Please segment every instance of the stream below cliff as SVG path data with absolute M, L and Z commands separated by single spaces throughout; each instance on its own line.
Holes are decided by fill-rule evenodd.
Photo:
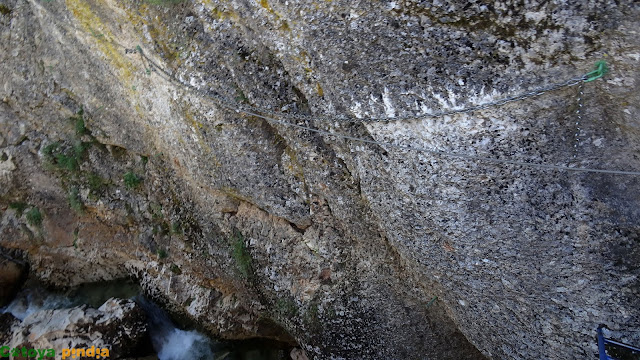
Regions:
M 171 318 L 161 307 L 143 295 L 140 288 L 136 283 L 127 282 L 114 282 L 87 284 L 64 291 L 56 291 L 48 290 L 33 281 L 23 288 L 11 303 L 0 309 L 0 313 L 10 313 L 18 319 L 23 320 L 33 313 L 43 310 L 67 309 L 83 305 L 98 309 L 106 300 L 113 297 L 133 300 L 146 312 L 150 339 L 148 359 L 171 360 L 183 359 L 187 353 L 190 358 L 196 359 L 235 360 L 266 360 L 287 359 L 288 351 L 279 344 L 262 341 L 225 341 L 211 338 L 199 331 L 179 326 Z

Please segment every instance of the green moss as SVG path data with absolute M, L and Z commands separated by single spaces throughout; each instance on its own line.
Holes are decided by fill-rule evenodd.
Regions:
M 147 0 L 145 1 L 153 5 L 161 5 L 165 6 L 178 4 L 184 1 L 185 0 Z
M 175 235 L 179 235 L 183 233 L 183 231 L 179 222 L 175 221 L 174 221 L 171 226 L 171 233 Z
M 149 207 L 152 215 L 152 219 L 155 221 L 159 221 L 164 218 L 163 217 L 162 210 L 162 206 L 156 203 L 153 202 L 149 204 Z
M 171 264 L 170 268 L 171 272 L 177 275 L 181 275 L 182 273 L 181 269 L 175 264 Z
M 288 299 L 278 299 L 276 303 L 276 311 L 280 316 L 288 318 L 295 317 L 298 313 L 298 309 L 296 305 L 292 300 Z
M 45 163 L 49 170 L 58 170 L 67 171 L 71 173 L 76 173 L 79 169 L 79 164 L 85 155 L 87 149 L 91 146 L 91 142 L 83 142 L 79 140 L 76 140 L 71 147 L 64 148 L 59 142 L 55 142 L 44 147 L 42 151 Z
M 167 222 L 163 222 L 158 225 L 159 230 L 161 234 L 166 236 L 166 235 L 170 234 L 170 227 L 168 223 Z
M 132 172 L 128 172 L 124 174 L 123 179 L 126 187 L 132 189 L 133 189 L 140 185 L 142 181 L 142 179 Z
M 234 84 L 235 89 L 236 93 L 236 97 L 235 98 L 236 102 L 248 104 L 250 102 L 249 101 L 246 95 L 239 86 L 238 86 Z
M 106 184 L 106 180 L 104 179 L 100 176 L 95 173 L 91 173 L 86 177 L 88 188 L 89 186 L 90 191 L 97 194 L 98 193 L 104 188 Z
M 88 132 L 87 128 L 86 128 L 84 120 L 82 116 L 76 116 L 71 118 L 72 121 L 74 121 L 74 124 L 76 136 L 81 136 L 87 134 Z
M 0 4 L 0 14 L 5 15 L 10 15 L 12 12 L 12 10 L 5 5 L 4 4 Z
M 304 315 L 304 321 L 307 327 L 314 329 L 317 329 L 320 325 L 318 304 L 314 301 L 308 308 L 305 314 Z
M 164 259 L 168 257 L 168 253 L 167 253 L 166 249 L 158 249 L 157 254 L 158 258 L 160 259 Z
M 91 143 L 89 142 L 75 141 L 73 147 L 74 153 L 76 160 L 77 161 L 81 160 L 86 152 L 86 151 L 91 145 Z
M 83 214 L 85 209 L 85 207 L 79 195 L 79 190 L 75 187 L 70 190 L 70 191 L 68 195 L 68 199 L 70 207 L 77 213 L 79 214 Z
M 236 263 L 236 266 L 243 278 L 249 279 L 252 275 L 252 259 L 250 253 L 247 248 L 243 237 L 239 231 L 236 231 L 232 240 L 232 244 L 233 250 L 232 255 Z
M 42 223 L 42 215 L 40 211 L 37 207 L 33 207 L 33 208 L 29 210 L 26 214 L 27 221 L 30 225 L 35 226 L 40 226 Z
M 42 152 L 46 162 L 50 163 L 54 163 L 55 161 L 55 155 L 54 155 L 57 151 L 60 145 L 59 142 L 55 142 L 45 146 L 42 150 Z
M 9 204 L 9 208 L 16 210 L 16 213 L 18 217 L 21 217 L 24 211 L 28 206 L 29 205 L 23 202 L 13 202 Z
M 75 156 L 69 156 L 63 153 L 58 153 L 57 155 L 56 153 L 56 158 L 55 165 L 60 169 L 67 170 L 71 172 L 74 172 L 78 170 L 78 162 Z

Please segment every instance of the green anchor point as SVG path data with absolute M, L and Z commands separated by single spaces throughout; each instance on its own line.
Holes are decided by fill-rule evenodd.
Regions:
M 607 66 L 606 61 L 602 60 L 599 61 L 595 63 L 595 70 L 592 71 L 584 75 L 585 80 L 583 81 L 586 82 L 590 82 L 594 80 L 598 79 L 604 76 L 609 70 Z

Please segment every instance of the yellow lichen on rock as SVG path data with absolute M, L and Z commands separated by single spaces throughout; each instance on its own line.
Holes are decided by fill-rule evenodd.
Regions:
M 94 13 L 88 3 L 80 0 L 66 0 L 67 7 L 86 32 L 91 34 L 96 40 L 96 45 L 107 58 L 111 64 L 119 70 L 121 79 L 125 81 L 125 85 L 130 83 L 133 77 L 132 70 L 133 65 L 120 53 L 114 44 L 109 40 L 114 38 L 113 35 L 104 24 L 99 16 Z

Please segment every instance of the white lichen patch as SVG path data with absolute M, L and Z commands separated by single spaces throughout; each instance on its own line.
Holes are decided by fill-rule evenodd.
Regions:
M 359 119 L 363 118 L 362 104 L 359 102 L 354 102 L 352 106 L 350 108 L 351 111 L 354 116 Z
M 396 112 L 392 103 L 391 97 L 389 92 L 387 88 L 385 88 L 382 97 L 385 110 L 385 113 L 387 117 L 394 117 Z
M 11 157 L 8 158 L 8 159 L 4 161 L 0 161 L 0 179 L 7 180 L 9 179 L 12 173 L 12 172 L 16 170 L 16 166 L 13 162 Z

